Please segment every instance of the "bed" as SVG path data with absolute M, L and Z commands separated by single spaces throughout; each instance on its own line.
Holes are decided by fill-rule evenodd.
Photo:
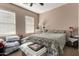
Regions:
M 25 44 L 28 42 L 36 42 L 42 44 L 47 48 L 47 52 L 46 52 L 45 56 L 54 56 L 63 55 L 63 49 L 65 45 L 66 41 L 66 33 L 51 33 L 48 32 L 44 33 L 40 33 L 31 35 L 28 37 L 22 39 L 25 40 L 26 40 L 25 43 L 20 46 L 20 50 L 26 55 L 25 51 L 26 53 L 26 49 L 24 45 Z

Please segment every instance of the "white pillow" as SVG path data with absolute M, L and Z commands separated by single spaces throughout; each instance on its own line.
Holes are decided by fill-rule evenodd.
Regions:
M 5 40 L 6 38 L 6 41 L 15 41 L 20 39 L 19 36 L 6 36 Z

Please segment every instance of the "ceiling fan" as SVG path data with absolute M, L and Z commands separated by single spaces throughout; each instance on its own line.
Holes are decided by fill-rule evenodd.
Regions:
M 30 6 L 33 6 L 34 3 L 30 3 Z M 45 4 L 43 3 L 37 3 L 40 4 L 42 6 Z
M 34 4 L 36 3 L 23 3 L 26 4 L 30 4 L 31 8 L 33 5 Z M 44 3 L 38 3 L 39 5 L 44 6 Z

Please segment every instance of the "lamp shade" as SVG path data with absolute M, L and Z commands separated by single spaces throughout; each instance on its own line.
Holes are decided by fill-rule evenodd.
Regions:
M 74 32 L 74 27 L 69 27 L 69 31 L 72 32 Z

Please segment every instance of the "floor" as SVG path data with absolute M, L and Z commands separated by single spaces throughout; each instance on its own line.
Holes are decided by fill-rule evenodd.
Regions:
M 64 52 L 64 56 L 79 56 L 79 52 L 78 49 L 76 49 L 69 47 L 65 47 Z M 22 55 L 21 51 L 16 51 L 18 52 L 15 52 L 9 55 L 10 56 L 22 56 Z
M 64 56 L 79 56 L 79 53 L 78 49 L 73 48 L 69 47 L 65 47 L 64 52 Z

